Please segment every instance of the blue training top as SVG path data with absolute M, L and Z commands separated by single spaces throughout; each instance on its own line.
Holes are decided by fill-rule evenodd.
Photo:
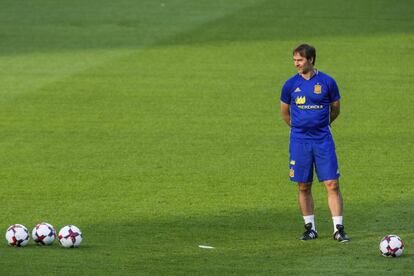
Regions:
M 330 104 L 340 99 L 339 91 L 336 83 L 334 79 L 328 75 L 317 70 L 310 80 L 305 79 L 298 73 L 286 81 L 282 89 L 280 100 L 285 103 L 290 105 L 291 123 L 291 139 L 322 139 L 330 134 L 329 123 L 330 125 Z

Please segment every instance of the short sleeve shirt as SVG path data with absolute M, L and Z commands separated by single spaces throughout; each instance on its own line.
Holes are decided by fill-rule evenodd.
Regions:
M 297 74 L 286 81 L 282 89 L 280 100 L 285 103 L 290 105 L 291 121 L 291 138 L 296 139 L 322 139 L 330 134 L 329 123 L 330 125 L 330 104 L 340 99 L 339 89 L 334 79 L 323 72 L 317 71 L 315 75 L 309 80 L 304 79 L 300 74 Z

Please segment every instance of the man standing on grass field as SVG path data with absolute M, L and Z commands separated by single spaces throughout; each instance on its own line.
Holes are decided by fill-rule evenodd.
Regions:
M 338 117 L 340 110 L 340 94 L 335 80 L 331 77 L 315 68 L 316 51 L 314 47 L 303 43 L 293 50 L 293 60 L 298 73 L 286 81 L 281 91 L 281 114 L 284 120 L 290 127 L 290 180 L 298 183 L 299 196 L 299 204 L 305 223 L 305 231 L 300 239 L 304 241 L 318 238 L 315 225 L 313 197 L 311 192 L 314 166 L 319 181 L 324 183 L 328 196 L 328 203 L 332 216 L 334 228 L 333 238 L 340 242 L 350 241 L 344 230 L 342 219 L 342 197 L 339 187 L 339 171 L 334 142 L 330 130 L 331 123 Z

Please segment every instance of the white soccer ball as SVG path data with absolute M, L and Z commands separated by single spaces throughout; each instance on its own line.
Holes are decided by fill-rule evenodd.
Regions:
M 82 241 L 83 237 L 81 232 L 79 228 L 73 225 L 67 225 L 62 228 L 59 232 L 58 237 L 60 243 L 63 247 L 68 248 L 78 247 Z
M 386 235 L 381 241 L 379 247 L 381 254 L 386 257 L 398 257 L 402 255 L 403 253 L 404 248 L 404 244 L 400 237 L 396 235 Z
M 14 224 L 9 227 L 6 232 L 5 239 L 6 237 L 7 243 L 11 246 L 22 247 L 27 245 L 29 241 L 30 237 L 29 238 L 29 233 L 26 227 L 20 224 Z
M 32 233 L 32 237 L 36 244 L 41 245 L 51 245 L 55 239 L 56 237 L 56 230 L 51 224 L 44 222 L 38 224 L 33 228 Z

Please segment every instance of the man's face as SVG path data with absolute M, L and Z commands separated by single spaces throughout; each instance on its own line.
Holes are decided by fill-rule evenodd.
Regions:
M 300 74 L 305 74 L 309 72 L 313 69 L 313 64 L 312 66 L 311 60 L 306 59 L 306 57 L 302 57 L 299 53 L 295 53 L 293 56 L 294 64 L 296 68 Z

